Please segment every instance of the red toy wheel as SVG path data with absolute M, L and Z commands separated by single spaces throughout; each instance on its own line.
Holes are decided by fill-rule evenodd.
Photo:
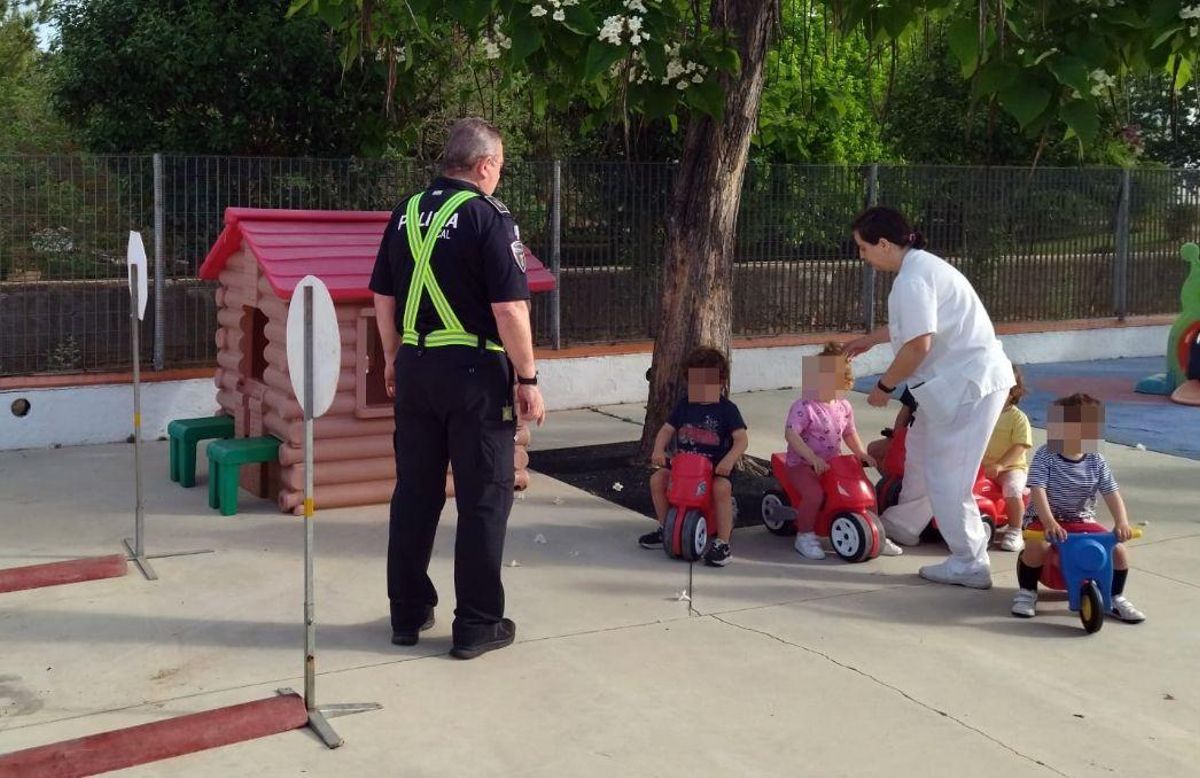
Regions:
M 984 528 L 986 536 L 986 542 L 985 547 L 990 546 L 995 538 L 997 523 L 995 517 L 987 514 L 981 514 L 981 518 Z
M 796 534 L 794 518 L 786 493 L 778 489 L 771 489 L 764 493 L 760 502 L 761 519 L 764 525 L 772 534 L 783 536 L 791 536 Z
M 674 506 L 668 509 L 664 522 L 663 529 L 663 545 L 664 553 L 670 558 L 676 558 L 681 554 L 676 546 L 676 536 L 678 520 L 678 511 Z
M 884 511 L 898 503 L 903 483 L 902 478 L 890 476 L 885 476 L 879 480 L 876 486 L 877 503 L 880 511 Z
M 684 516 L 682 522 L 682 530 L 680 540 L 682 556 L 686 561 L 693 562 L 702 558 L 708 546 L 708 532 L 707 523 L 702 513 L 696 509 L 689 509 Z
M 865 561 L 870 553 L 872 528 L 865 518 L 851 513 L 843 513 L 835 517 L 830 524 L 830 540 L 834 550 L 843 561 L 850 562 L 860 562 Z

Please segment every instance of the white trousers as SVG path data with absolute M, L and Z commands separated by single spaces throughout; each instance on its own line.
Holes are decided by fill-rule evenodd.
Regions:
M 1008 395 L 1007 388 L 959 406 L 952 420 L 932 424 L 927 415 L 918 411 L 913 425 L 908 431 L 904 478 L 898 503 L 883 513 L 884 526 L 897 526 L 915 535 L 920 533 L 936 515 L 939 530 L 951 552 L 950 566 L 954 572 L 965 572 L 989 564 L 986 533 L 972 492 L 982 457 Z

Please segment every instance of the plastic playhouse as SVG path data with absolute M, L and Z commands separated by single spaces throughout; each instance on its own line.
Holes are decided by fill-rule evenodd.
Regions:
M 1187 405 L 1200 406 L 1200 244 L 1188 243 L 1181 247 L 1181 257 L 1190 264 L 1190 271 L 1181 288 L 1181 314 L 1172 327 L 1169 335 L 1166 358 L 1167 372 L 1147 377 L 1138 382 L 1135 388 L 1137 392 L 1149 394 L 1168 395 L 1176 402 Z
M 169 425 L 172 479 L 187 487 L 195 484 L 196 449 L 200 441 L 208 440 L 209 505 L 227 515 L 237 512 L 238 485 L 261 497 L 276 498 L 282 511 L 300 512 L 303 501 L 303 416 L 287 373 L 286 324 L 288 305 L 296 284 L 309 273 L 323 280 L 332 295 L 341 334 L 342 363 L 337 395 L 329 412 L 315 422 L 315 504 L 325 508 L 388 502 L 395 486 L 393 405 L 383 384 L 383 351 L 368 283 L 390 212 L 353 212 L 228 208 L 224 228 L 200 269 L 200 278 L 218 281 L 216 400 L 221 410 L 219 417 L 177 420 Z M 517 489 L 527 487 L 529 429 L 519 425 L 515 458 Z M 556 280 L 531 254 L 526 265 L 531 292 L 552 291 Z M 453 495 L 452 474 L 447 474 L 447 493 Z

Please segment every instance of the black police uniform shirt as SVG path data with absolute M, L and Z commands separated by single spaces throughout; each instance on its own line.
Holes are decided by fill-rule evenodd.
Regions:
M 447 222 L 433 249 L 430 266 L 435 280 L 466 331 L 500 344 L 500 336 L 489 304 L 530 299 L 530 294 L 525 273 L 525 250 L 520 240 L 519 230 L 508 210 L 498 199 L 484 196 L 476 186 L 461 180 L 438 176 L 420 198 L 419 209 L 423 236 L 434 215 L 450 196 L 464 189 L 480 195 L 461 204 Z M 404 308 L 415 265 L 407 237 L 406 196 L 393 212 L 381 242 L 369 287 L 374 293 L 397 297 L 396 329 L 403 334 Z M 417 319 L 416 331 L 426 333 L 444 328 L 428 292 L 422 294 Z
M 668 418 L 667 423 L 676 430 L 675 436 L 677 452 L 694 453 L 707 457 L 715 466 L 729 453 L 733 445 L 732 434 L 738 430 L 747 428 L 736 404 L 723 396 L 717 403 L 690 403 L 686 398 L 677 404 Z

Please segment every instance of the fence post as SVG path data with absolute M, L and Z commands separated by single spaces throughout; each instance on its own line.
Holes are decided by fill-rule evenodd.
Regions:
M 164 236 L 165 225 L 163 187 L 163 162 L 161 153 L 154 153 L 153 158 L 153 196 L 154 218 L 154 312 L 153 367 L 157 372 L 165 368 L 165 281 Z
M 1122 172 L 1122 177 L 1116 222 L 1115 251 L 1113 269 L 1113 302 L 1116 318 L 1122 322 L 1126 318 L 1128 301 L 1128 278 L 1130 226 L 1131 173 L 1126 167 Z
M 874 267 L 863 262 L 862 298 L 864 317 L 864 325 L 867 332 L 872 331 L 876 325 L 876 298 L 875 294 L 876 280 L 876 272 Z M 868 167 L 867 185 L 865 203 L 866 207 L 872 207 L 878 204 L 878 164 L 873 163 Z
M 561 252 L 561 160 L 554 160 L 553 167 L 552 202 L 551 220 L 550 269 L 555 279 L 555 286 L 551 296 L 552 330 L 553 349 L 561 349 L 561 281 L 560 274 Z

